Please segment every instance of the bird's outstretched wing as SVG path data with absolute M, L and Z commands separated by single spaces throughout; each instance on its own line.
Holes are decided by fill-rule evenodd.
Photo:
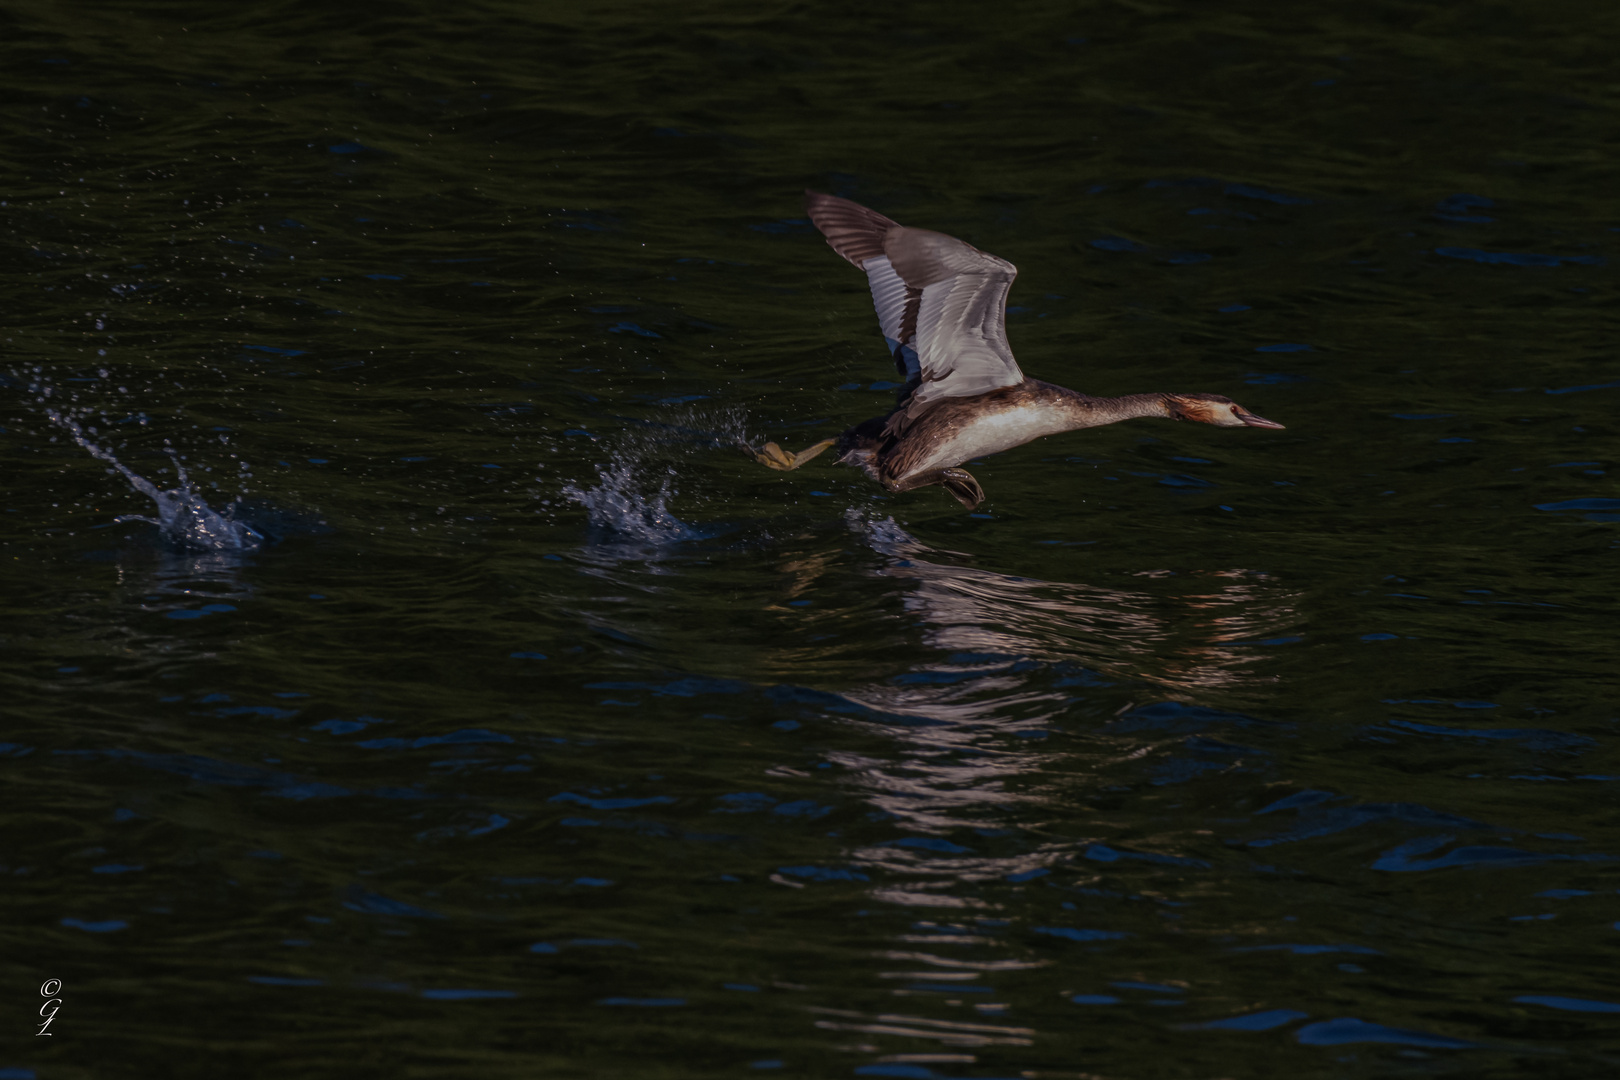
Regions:
M 1024 377 L 1012 354 L 1005 332 L 1005 299 L 1017 272 L 1013 264 L 942 233 L 901 226 L 887 217 L 851 201 L 826 194 L 806 192 L 808 213 L 834 250 L 867 273 L 882 331 L 896 360 L 917 383 L 898 419 L 901 427 L 943 398 L 974 395 L 1022 382 Z

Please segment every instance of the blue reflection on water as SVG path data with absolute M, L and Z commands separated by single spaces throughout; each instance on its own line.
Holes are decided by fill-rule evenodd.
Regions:
M 1494 252 L 1462 247 L 1443 247 L 1435 249 L 1435 254 L 1450 258 L 1472 261 L 1487 265 L 1510 265 L 1530 267 L 1556 267 L 1566 264 L 1601 266 L 1607 262 L 1602 256 L 1558 256 L 1528 253 Z
M 564 792 L 549 798 L 549 802 L 572 803 L 602 810 L 617 810 L 675 803 L 675 799 L 667 796 L 599 798 L 581 795 L 571 792 Z
M 351 887 L 348 892 L 348 898 L 341 903 L 343 907 L 360 913 L 412 918 L 443 919 L 441 914 L 356 887 Z
M 426 989 L 421 991 L 420 996 L 430 1000 L 453 1001 L 504 999 L 512 999 L 518 997 L 518 992 L 507 990 L 463 989 Z
M 1382 1043 L 1441 1049 L 1462 1049 L 1477 1045 L 1472 1042 L 1410 1030 L 1394 1028 L 1353 1018 L 1346 1017 L 1309 1024 L 1295 1032 L 1297 1041 L 1304 1045 L 1333 1046 L 1363 1042 Z
M 1308 1013 L 1287 1009 L 1275 1009 L 1218 1020 L 1180 1026 L 1184 1030 L 1196 1031 L 1201 1030 L 1255 1032 L 1268 1031 L 1307 1017 Z
M 1373 869 L 1389 872 L 1413 872 L 1469 866 L 1525 866 L 1552 861 L 1612 861 L 1614 857 L 1600 854 L 1575 855 L 1551 852 L 1536 852 L 1490 845 L 1463 846 L 1437 857 L 1426 859 L 1419 858 L 1452 842 L 1454 836 L 1442 835 L 1411 840 L 1385 852 L 1372 864 Z
M 1318 945 L 1304 944 L 1273 944 L 1269 945 L 1240 947 L 1229 951 L 1236 953 L 1286 951 L 1296 955 L 1317 955 L 1333 953 L 1347 953 L 1380 956 L 1384 954 L 1378 950 L 1362 946 L 1346 944 Z
M 817 881 L 867 881 L 871 879 L 867 875 L 848 868 L 824 867 L 806 865 L 800 866 L 779 867 L 777 872 L 783 875 Z
M 1591 1013 L 1620 1013 L 1620 1003 L 1597 1000 L 1550 995 L 1524 995 L 1512 999 L 1515 1003 L 1540 1005 L 1564 1011 Z
M 1031 927 L 1034 933 L 1080 942 L 1118 940 L 1130 936 L 1126 933 L 1091 929 L 1080 929 L 1065 927 L 1038 927 Z
M 1620 388 L 1620 381 L 1615 381 L 1596 384 L 1589 384 L 1544 390 L 1547 395 L 1560 395 L 1564 394 L 1616 388 Z
M 932 851 L 949 854 L 970 853 L 972 849 L 935 837 L 906 837 L 901 839 L 884 842 L 878 846 L 898 847 Z M 1046 872 L 1042 870 L 1016 876 L 1022 881 Z

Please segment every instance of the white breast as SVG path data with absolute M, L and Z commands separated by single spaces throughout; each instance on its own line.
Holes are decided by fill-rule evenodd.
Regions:
M 976 417 L 937 447 L 914 471 L 918 473 L 958 465 L 982 456 L 1007 450 L 1043 436 L 1070 430 L 1074 427 L 1073 419 L 1055 405 L 1037 404 L 989 412 Z

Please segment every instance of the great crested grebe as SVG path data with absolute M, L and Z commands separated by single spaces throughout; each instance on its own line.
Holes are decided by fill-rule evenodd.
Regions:
M 959 466 L 978 457 L 1007 450 L 1043 436 L 1143 417 L 1191 420 L 1219 426 L 1282 429 L 1284 425 L 1254 415 L 1225 396 L 1206 393 L 1150 393 L 1098 398 L 1024 376 L 1010 350 L 1004 326 L 1006 297 L 1018 270 L 1011 263 L 942 233 L 903 226 L 870 209 L 843 198 L 806 191 L 806 204 L 811 219 L 836 252 L 867 273 L 881 329 L 898 369 L 907 381 L 895 408 L 795 454 L 771 442 L 747 451 L 774 470 L 793 470 L 836 444 L 840 463 L 858 466 L 892 493 L 939 484 L 970 510 L 986 497 L 975 478 Z

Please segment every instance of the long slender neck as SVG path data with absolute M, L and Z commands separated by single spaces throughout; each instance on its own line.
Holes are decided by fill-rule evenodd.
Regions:
M 1135 418 L 1148 417 L 1167 418 L 1172 415 L 1166 403 L 1166 395 L 1159 393 L 1134 394 L 1117 397 L 1095 397 L 1074 393 L 1068 404 L 1068 411 L 1076 429 L 1101 426 Z

